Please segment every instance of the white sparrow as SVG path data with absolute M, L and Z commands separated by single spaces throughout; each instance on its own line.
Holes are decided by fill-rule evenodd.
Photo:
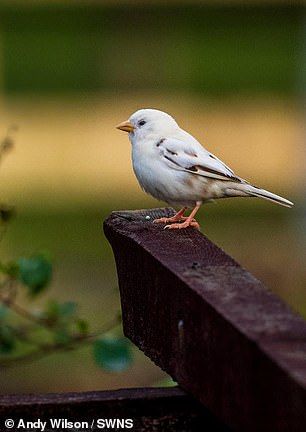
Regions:
M 263 189 L 257 188 L 238 176 L 219 159 L 207 150 L 191 135 L 179 127 L 176 121 L 167 113 L 154 109 L 141 109 L 132 114 L 128 121 L 118 124 L 117 129 L 128 132 L 132 147 L 132 159 L 134 171 L 139 183 L 143 190 L 159 200 L 165 201 L 171 205 L 182 207 L 176 215 L 170 218 L 161 218 L 153 222 L 169 224 L 164 228 L 179 229 L 191 226 L 199 228 L 199 224 L 195 221 L 194 217 L 202 204 L 211 200 L 230 197 L 258 197 L 266 199 L 286 207 L 292 207 L 293 203 L 277 195 Z M 190 206 L 192 210 L 188 217 L 184 217 L 184 213 Z

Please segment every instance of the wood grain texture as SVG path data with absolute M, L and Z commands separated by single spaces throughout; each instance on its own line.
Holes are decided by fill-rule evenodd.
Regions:
M 111 391 L 76 393 L 35 395 L 22 395 L 0 396 L 0 431 L 5 430 L 4 421 L 9 418 L 14 419 L 16 426 L 18 419 L 22 418 L 26 421 L 34 421 L 38 419 L 48 422 L 46 431 L 55 431 L 50 427 L 49 420 L 65 418 L 71 421 L 87 421 L 91 424 L 95 420 L 94 427 L 80 430 L 102 430 L 97 427 L 97 419 L 133 419 L 135 426 L 131 429 L 125 429 L 140 432 L 158 432 L 163 431 L 186 432 L 197 432 L 203 430 L 214 432 L 225 432 L 229 430 L 222 426 L 204 407 L 177 387 L 175 388 L 149 388 L 127 389 Z
M 104 231 L 113 249 L 116 260 L 122 307 L 124 332 L 143 352 L 177 381 L 182 388 L 189 392 L 232 428 L 242 431 L 304 431 L 306 422 L 306 322 L 229 256 L 200 233 L 191 228 L 179 231 L 163 230 L 163 226 L 153 224 L 152 219 L 173 215 L 173 209 L 146 210 L 114 212 L 104 223 Z

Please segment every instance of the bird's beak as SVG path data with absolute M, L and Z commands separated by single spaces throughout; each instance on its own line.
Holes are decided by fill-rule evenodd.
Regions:
M 129 121 L 125 121 L 116 126 L 117 129 L 130 133 L 134 131 L 134 127 Z

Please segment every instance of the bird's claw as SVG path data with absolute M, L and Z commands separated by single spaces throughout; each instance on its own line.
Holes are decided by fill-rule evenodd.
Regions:
M 164 229 L 184 229 L 190 227 L 196 228 L 196 229 L 200 230 L 200 225 L 194 219 L 189 221 L 186 220 L 185 222 L 181 223 L 175 223 L 168 225 L 165 226 Z
M 178 218 L 174 216 L 174 217 L 167 218 L 165 217 L 153 220 L 153 223 L 160 223 L 165 224 L 177 222 L 182 221 L 184 221 L 188 219 L 188 217 L 182 216 L 178 217 Z M 196 220 L 194 219 L 192 219 L 192 222 L 196 222 Z
M 165 217 L 161 218 L 160 218 L 153 220 L 153 223 L 168 223 L 172 221 L 172 218 L 168 218 Z

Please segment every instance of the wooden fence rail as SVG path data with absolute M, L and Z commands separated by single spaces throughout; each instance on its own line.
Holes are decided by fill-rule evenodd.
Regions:
M 71 430 L 81 432 L 96 430 L 130 430 L 134 432 L 158 432 L 162 431 L 187 432 L 197 432 L 206 430 L 210 432 L 221 432 L 226 430 L 213 416 L 196 401 L 178 388 L 141 388 L 137 389 L 126 389 L 110 391 L 37 395 L 16 395 L 0 396 L 0 431 L 10 431 L 5 426 L 5 421 L 9 419 L 14 421 L 13 431 L 27 431 L 32 432 L 38 429 L 17 427 L 21 418 L 26 422 L 35 422 L 39 419 L 47 424 L 45 432 Z M 51 426 L 51 419 L 65 419 L 71 422 L 87 422 L 89 427 L 67 429 L 63 427 L 57 429 Z M 133 428 L 102 428 L 104 419 L 109 420 L 133 419 Z
M 104 223 L 105 233 L 113 249 L 117 267 L 122 307 L 124 332 L 141 350 L 218 418 L 235 430 L 252 432 L 265 431 L 285 431 L 292 432 L 305 431 L 306 419 L 306 322 L 292 311 L 248 272 L 196 230 L 169 231 L 151 222 L 154 218 L 173 215 L 173 209 L 157 209 L 148 211 L 125 211 L 113 213 Z

